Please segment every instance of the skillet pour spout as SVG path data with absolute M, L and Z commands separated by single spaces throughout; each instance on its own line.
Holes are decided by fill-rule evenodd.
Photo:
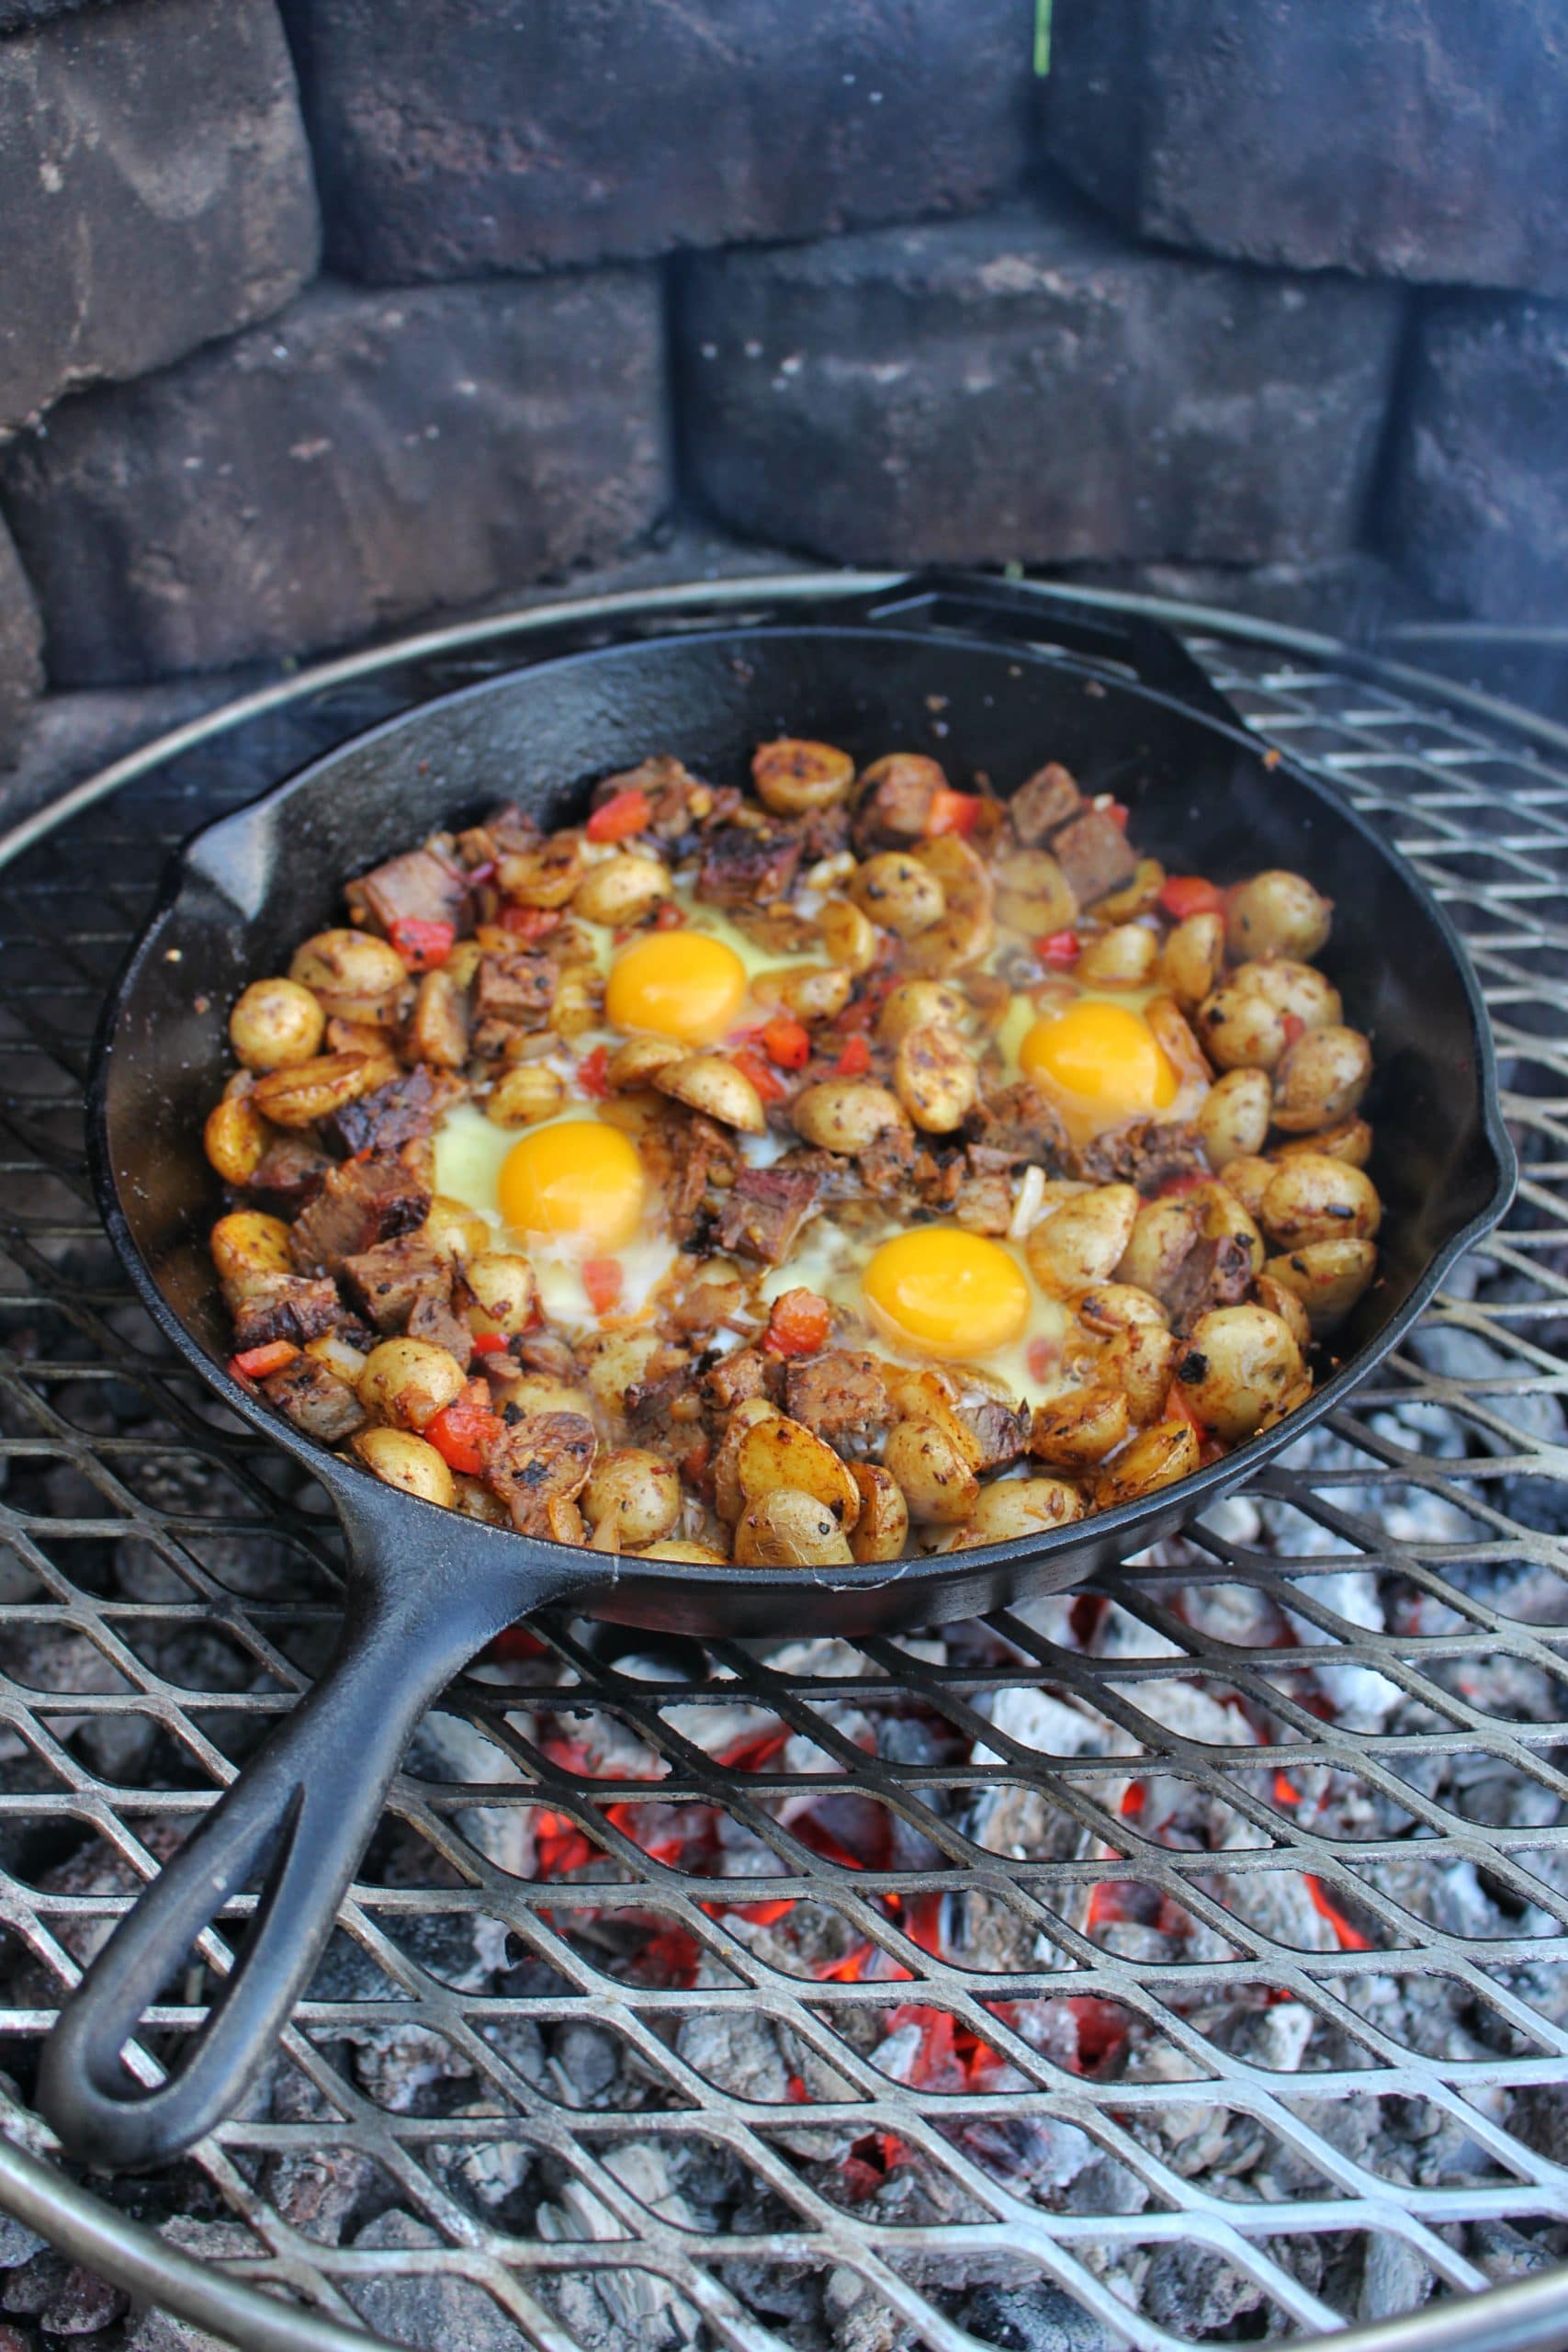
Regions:
M 345 744 L 187 843 L 104 1012 L 90 1103 L 89 1162 L 106 1226 L 155 1323 L 225 1406 L 327 1485 L 344 1524 L 350 1561 L 342 1638 L 332 1667 L 227 1790 L 126 1917 L 66 2005 L 43 2056 L 39 2104 L 72 2154 L 107 2166 L 149 2166 L 175 2155 L 233 2108 L 307 1983 L 422 1710 L 494 1634 L 515 1617 L 554 1605 L 657 1632 L 726 1638 L 790 1634 L 802 1623 L 851 1637 L 964 1618 L 1075 1583 L 1171 1533 L 1303 1435 L 1402 1339 L 1458 1257 L 1504 1213 L 1514 1182 L 1481 999 L 1448 920 L 1412 874 L 1329 786 L 1252 737 L 1177 640 L 1151 624 L 1030 588 L 946 575 L 834 603 L 826 624 L 782 607 L 773 618 L 564 650 L 429 704 Z M 1386 1208 L 1381 1275 L 1341 1333 L 1342 1362 L 1289 1419 L 1182 1483 L 1048 1534 L 959 1553 L 810 1572 L 625 1559 L 525 1539 L 404 1496 L 300 1437 L 227 1374 L 228 1336 L 205 1245 L 217 1204 L 200 1129 L 227 1074 L 226 1009 L 289 941 L 337 921 L 342 880 L 502 797 L 522 798 L 547 830 L 578 817 L 594 779 L 667 749 L 719 781 L 743 774 L 753 744 L 785 729 L 841 745 L 861 764 L 894 745 L 936 751 L 957 786 L 983 773 L 1006 792 L 1051 758 L 1130 806 L 1137 840 L 1171 866 L 1232 878 L 1277 865 L 1306 872 L 1337 906 L 1325 967 L 1377 1046 L 1374 1174 Z M 197 1940 L 254 1883 L 254 1917 L 206 2021 L 165 2082 L 144 2054 L 125 2060 L 143 2012 L 180 1976 Z

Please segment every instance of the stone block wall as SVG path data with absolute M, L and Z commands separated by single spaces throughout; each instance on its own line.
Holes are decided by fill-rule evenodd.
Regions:
M 111 686 L 299 656 L 629 555 L 671 514 L 795 555 L 856 562 L 1015 561 L 1112 579 L 1138 566 L 1271 605 L 1291 578 L 1342 576 L 1376 555 L 1439 606 L 1515 618 L 1568 610 L 1568 19 L 1555 0 L 1055 0 L 1049 76 L 1034 74 L 1035 0 L 0 0 L 0 763 L 14 754 L 42 686 Z

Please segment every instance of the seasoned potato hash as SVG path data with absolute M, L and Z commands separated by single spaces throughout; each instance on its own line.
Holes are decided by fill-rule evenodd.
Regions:
M 1311 1392 L 1314 1352 L 1374 1278 L 1380 1209 L 1361 1105 L 1373 1057 L 1314 958 L 1329 937 L 1332 908 L 1303 876 L 1275 870 L 1221 884 L 1137 854 L 1123 808 L 1049 763 L 1006 798 L 953 789 L 934 760 L 896 751 L 863 770 L 831 745 L 781 740 L 756 750 L 749 792 L 660 756 L 599 785 L 586 822 L 547 834 L 510 804 L 470 831 L 437 834 L 346 885 L 344 922 L 299 944 L 286 973 L 252 981 L 229 1017 L 236 1069 L 206 1124 L 206 1150 L 230 1197 L 210 1248 L 236 1333 L 231 1370 L 299 1430 L 412 1495 L 529 1536 L 659 1560 L 812 1569 L 1034 1536 L 1170 1485 L 1285 1416 Z

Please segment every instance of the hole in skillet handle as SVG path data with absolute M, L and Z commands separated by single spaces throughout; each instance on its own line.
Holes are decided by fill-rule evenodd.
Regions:
M 831 606 L 832 619 L 889 622 L 987 638 L 1008 637 L 1034 645 L 1055 645 L 1073 655 L 1111 665 L 1200 715 L 1245 732 L 1247 722 L 1172 631 L 1144 615 L 1061 595 L 1044 584 L 967 571 L 933 569 L 915 573 L 895 586 L 846 596 Z

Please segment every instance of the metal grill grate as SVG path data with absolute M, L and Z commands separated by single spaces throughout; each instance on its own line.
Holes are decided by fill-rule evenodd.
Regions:
M 616 2352 L 623 2343 L 956 2352 L 979 2338 L 1043 2351 L 1316 2335 L 1551 2271 L 1568 2252 L 1568 1566 L 1562 1396 L 1568 1378 L 1568 766 L 1544 728 L 1476 716 L 1413 678 L 1211 616 L 1189 639 L 1260 731 L 1318 764 L 1413 859 L 1464 931 L 1492 1004 L 1525 1176 L 1512 1216 L 1371 1388 L 1203 1527 L 1100 1586 L 934 1639 L 750 1652 L 541 1626 L 543 1649 L 466 1677 L 426 1726 L 329 1953 L 253 2107 L 167 2177 L 91 2191 L 56 2170 L 51 2228 L 77 2249 L 97 2213 L 99 2267 L 128 2269 L 138 2222 L 270 2297 L 229 2316 L 243 2341 L 310 2342 L 309 2312 L 412 2341 Z M 27 2103 L 39 2038 L 84 1954 L 318 1662 L 333 1621 L 333 1523 L 288 1464 L 233 1425 L 158 1345 L 96 1226 L 81 1167 L 80 1101 L 97 1004 L 175 839 L 305 758 L 392 710 L 528 655 L 536 615 L 322 673 L 188 739 L 34 838 L 0 877 L 0 2016 L 10 2137 L 51 2154 Z M 799 582 L 660 599 L 661 621 L 812 590 Z M 151 2013 L 145 2065 L 199 2021 L 200 1971 L 179 2006 Z M 203 2316 L 171 2262 L 161 2299 Z M 1517 2343 L 1558 2340 L 1547 2302 Z

